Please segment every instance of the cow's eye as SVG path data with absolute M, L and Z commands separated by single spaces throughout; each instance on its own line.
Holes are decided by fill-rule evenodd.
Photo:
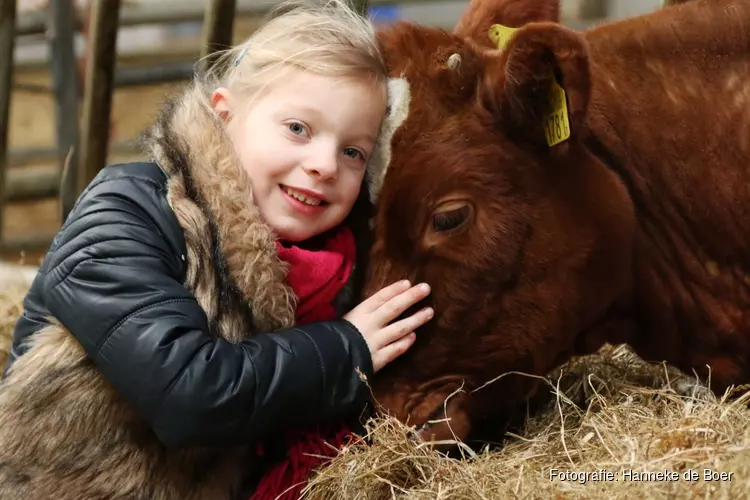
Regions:
M 467 221 L 471 213 L 471 209 L 469 205 L 463 204 L 456 208 L 445 209 L 435 212 L 432 217 L 432 226 L 435 231 L 442 232 L 452 230 L 457 228 Z

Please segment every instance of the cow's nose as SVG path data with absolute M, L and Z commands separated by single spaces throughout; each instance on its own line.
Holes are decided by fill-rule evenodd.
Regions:
M 416 430 L 419 437 L 424 441 L 443 443 L 437 445 L 438 449 L 446 450 L 454 447 L 457 442 L 465 440 L 471 428 L 471 422 L 468 414 L 462 406 L 466 398 L 464 393 L 456 393 L 432 409 L 422 424 Z

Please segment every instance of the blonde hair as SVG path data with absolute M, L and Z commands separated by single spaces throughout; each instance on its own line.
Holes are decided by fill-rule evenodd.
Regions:
M 251 101 L 267 86 L 282 74 L 284 69 L 293 68 L 333 77 L 359 77 L 370 78 L 374 84 L 385 87 L 387 80 L 387 69 L 376 42 L 374 26 L 370 20 L 353 9 L 346 0 L 285 0 L 271 10 L 264 24 L 244 42 L 219 54 L 216 63 L 204 74 L 203 83 L 209 88 L 225 87 L 231 92 L 241 96 L 242 101 Z

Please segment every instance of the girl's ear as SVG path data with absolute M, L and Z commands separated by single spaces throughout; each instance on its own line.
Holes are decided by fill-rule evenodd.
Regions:
M 226 88 L 220 87 L 215 90 L 212 94 L 210 101 L 211 106 L 219 118 L 225 123 L 229 121 L 231 114 L 231 97 L 229 92 Z

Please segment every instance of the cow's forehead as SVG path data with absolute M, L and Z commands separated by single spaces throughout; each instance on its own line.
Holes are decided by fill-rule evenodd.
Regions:
M 369 186 L 370 198 L 374 204 L 377 200 L 392 158 L 392 142 L 395 134 L 408 118 L 410 110 L 415 110 L 415 104 L 426 105 L 427 93 L 433 93 L 433 98 L 450 97 L 458 98 L 466 81 L 474 77 L 476 70 L 476 54 L 459 38 L 436 28 L 418 26 L 406 23 L 402 23 L 379 33 L 380 40 L 389 68 L 390 76 L 388 86 L 388 110 L 369 166 L 370 182 Z M 442 72 L 451 72 L 450 82 L 440 78 Z M 420 103 L 413 102 L 412 97 L 416 88 L 419 95 Z M 471 58 L 472 67 L 468 68 L 463 61 L 467 55 Z
M 379 43 L 392 76 L 397 76 L 403 73 L 412 71 L 421 74 L 428 72 L 435 66 L 443 64 L 449 55 L 466 47 L 467 42 L 458 36 L 434 27 L 427 27 L 404 22 L 382 29 L 378 33 Z

